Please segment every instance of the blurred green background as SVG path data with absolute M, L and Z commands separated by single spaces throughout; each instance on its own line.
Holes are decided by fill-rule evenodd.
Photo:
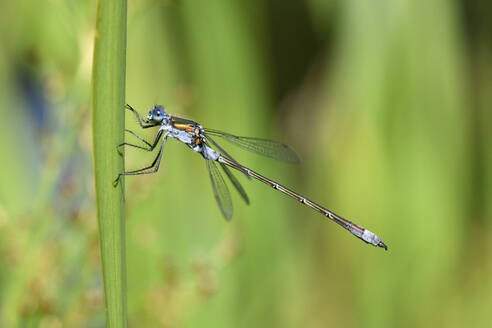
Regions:
M 480 0 L 466 1 L 342 1 L 312 0 L 304 1 L 148 0 L 130 1 L 128 11 L 127 101 L 143 114 L 156 103 L 163 104 L 172 113 L 233 134 L 271 138 L 291 144 L 304 160 L 299 166 L 280 163 L 225 146 L 236 159 L 377 233 L 389 245 L 389 252 L 366 245 L 314 211 L 260 183 L 239 177 L 249 194 L 252 205 L 246 206 L 234 191 L 235 213 L 231 224 L 224 221 L 214 199 L 203 159 L 175 141 L 168 142 L 159 174 L 126 178 L 129 327 L 490 327 L 492 302 L 492 154 L 491 150 L 492 56 L 492 3 Z M 93 179 L 90 92 L 96 1 L 3 1 L 0 6 L 0 327 L 105 327 Z M 126 169 L 137 169 L 152 161 L 154 154 L 130 149 L 126 153 Z M 138 130 L 134 117 L 127 113 L 127 128 Z M 142 133 L 150 140 L 155 131 Z

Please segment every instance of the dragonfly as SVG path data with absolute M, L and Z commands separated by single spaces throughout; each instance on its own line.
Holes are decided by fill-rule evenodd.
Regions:
M 118 145 L 118 149 L 124 146 L 129 146 L 152 152 L 158 145 L 162 141 L 157 155 L 151 165 L 137 170 L 120 173 L 114 181 L 116 186 L 122 176 L 149 174 L 157 172 L 162 159 L 164 146 L 168 138 L 173 138 L 187 145 L 194 151 L 201 155 L 205 160 L 210 178 L 214 195 L 223 216 L 228 220 L 232 219 L 233 210 L 232 199 L 225 180 L 218 167 L 220 167 L 244 201 L 249 205 L 249 199 L 244 189 L 238 180 L 233 174 L 229 168 L 240 172 L 250 179 L 256 179 L 310 207 L 344 228 L 363 241 L 374 246 L 388 249 L 387 245 L 374 233 L 344 218 L 330 210 L 275 181 L 270 179 L 251 169 L 240 164 L 212 139 L 217 137 L 246 150 L 278 160 L 293 163 L 300 162 L 300 157 L 292 148 L 285 144 L 266 139 L 249 137 L 242 137 L 216 130 L 206 128 L 194 121 L 167 114 L 165 107 L 157 104 L 150 110 L 144 119 L 134 108 L 127 104 L 125 108 L 134 113 L 142 129 L 158 127 L 158 132 L 153 142 L 149 142 L 131 130 L 126 130 L 144 143 L 145 146 L 124 142 Z

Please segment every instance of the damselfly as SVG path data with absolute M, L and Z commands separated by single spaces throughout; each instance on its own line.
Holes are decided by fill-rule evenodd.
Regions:
M 249 204 L 248 196 L 239 182 L 229 169 L 233 168 L 249 177 L 260 181 L 312 208 L 351 232 L 351 233 L 365 242 L 387 250 L 387 247 L 378 236 L 366 229 L 340 216 L 294 191 L 238 163 L 222 148 L 213 140 L 210 136 L 221 138 L 244 149 L 285 162 L 299 162 L 300 158 L 296 152 L 287 145 L 266 139 L 242 137 L 211 129 L 204 128 L 196 122 L 167 114 L 163 106 L 157 105 L 149 111 L 146 118 L 141 117 L 138 112 L 129 105 L 125 107 L 133 112 L 142 128 L 159 127 L 157 135 L 151 144 L 133 131 L 126 130 L 147 145 L 141 146 L 125 142 L 118 146 L 130 146 L 153 152 L 161 139 L 162 141 L 158 154 L 151 165 L 138 170 L 120 173 L 114 182 L 116 185 L 122 175 L 136 175 L 154 173 L 158 171 L 163 153 L 163 149 L 167 138 L 174 138 L 184 143 L 196 152 L 202 155 L 206 162 L 212 185 L 213 192 L 223 216 L 228 220 L 232 218 L 233 208 L 231 197 L 227 186 L 216 164 L 218 163 L 235 188 L 246 203 Z

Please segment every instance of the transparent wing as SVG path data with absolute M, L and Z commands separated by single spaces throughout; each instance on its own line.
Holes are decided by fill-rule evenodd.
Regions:
M 230 180 L 233 185 L 246 203 L 247 204 L 249 205 L 249 199 L 245 191 L 242 186 L 233 174 L 229 169 L 228 167 L 221 163 L 219 163 L 226 174 Z
M 292 148 L 285 144 L 266 139 L 258 138 L 237 136 L 220 131 L 209 129 L 205 129 L 205 132 L 210 135 L 220 137 L 246 150 L 253 152 L 282 161 L 296 163 L 301 161 L 299 156 Z
M 226 220 L 230 220 L 232 218 L 233 210 L 232 200 L 228 188 L 214 161 L 210 160 L 206 160 L 207 166 L 211 181 L 213 192 L 218 204 L 221 211 Z
M 209 140 L 212 144 L 221 154 L 222 155 L 227 157 L 240 167 L 239 163 L 233 158 L 209 136 L 205 133 L 203 134 L 205 138 L 204 141 L 205 145 L 210 146 L 208 143 Z M 246 171 L 242 171 L 245 176 L 249 179 L 251 179 L 251 178 L 247 173 Z

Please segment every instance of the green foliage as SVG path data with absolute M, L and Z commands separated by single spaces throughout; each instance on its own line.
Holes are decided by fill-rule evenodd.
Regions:
M 117 175 L 124 170 L 123 161 L 115 150 L 117 145 L 123 141 L 124 121 L 126 54 L 126 0 L 110 0 L 108 1 L 99 1 L 95 38 L 93 77 L 93 129 L 94 163 L 96 194 L 96 204 L 99 227 L 104 294 L 107 318 L 107 327 L 126 327 L 126 293 L 125 222 L 123 184 L 114 189 L 112 182 Z
M 181 1 L 131 1 L 128 10 L 128 46 L 125 53 L 125 7 L 111 8 L 116 2 L 102 1 L 96 30 L 96 2 L 6 2 L 0 11 L 0 150 L 0 326 L 81 327 L 124 326 L 126 293 L 130 327 L 378 327 L 489 326 L 492 301 L 491 205 L 492 165 L 490 146 L 492 51 L 490 36 L 491 11 L 484 2 L 468 1 L 460 7 L 448 1 L 365 2 L 361 1 Z M 123 159 L 116 150 L 125 126 L 151 140 L 157 131 L 139 128 L 133 115 L 123 112 L 126 56 L 126 101 L 143 114 L 156 103 L 165 105 L 169 112 L 227 132 L 281 140 L 293 146 L 304 160 L 298 166 L 279 163 L 227 147 L 240 162 L 298 191 L 377 233 L 389 246 L 388 252 L 364 244 L 320 215 L 261 184 L 237 176 L 247 191 L 252 205 L 246 206 L 233 192 L 234 215 L 230 224 L 224 221 L 214 199 L 203 159 L 179 143 L 168 141 L 158 174 L 126 178 L 127 221 L 126 238 L 123 211 L 123 183 L 114 189 L 111 182 L 123 168 Z M 128 148 L 125 154 L 126 170 L 137 169 L 150 163 L 156 154 Z M 125 288 L 125 244 L 128 282 Z M 95 32 L 100 42 L 93 52 Z M 137 142 L 128 132 L 126 141 Z

